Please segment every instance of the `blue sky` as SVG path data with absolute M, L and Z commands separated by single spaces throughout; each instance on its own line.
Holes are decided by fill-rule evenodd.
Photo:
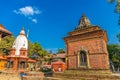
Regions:
M 8 30 L 12 32 L 14 36 L 17 36 L 24 25 L 24 27 L 26 32 L 26 34 L 28 29 L 30 30 L 28 39 L 32 41 L 33 42 L 37 41 L 38 42 L 42 45 L 44 49 L 48 49 L 48 50 L 52 49 L 54 51 L 53 52 L 59 48 L 65 48 L 65 44 L 62 38 L 68 35 L 67 34 L 67 33 L 75 29 L 75 27 L 77 27 L 79 19 L 83 13 L 90 19 L 91 23 L 91 24 L 100 26 L 101 28 L 107 31 L 109 42 L 107 43 L 112 43 L 119 44 L 119 43 L 116 37 L 117 34 L 120 33 L 120 27 L 117 23 L 118 19 L 118 14 L 115 14 L 114 11 L 115 3 L 111 4 L 107 3 L 107 0 L 63 0 L 3 0 L 1 1 L 0 10 L 0 23 L 4 25 Z

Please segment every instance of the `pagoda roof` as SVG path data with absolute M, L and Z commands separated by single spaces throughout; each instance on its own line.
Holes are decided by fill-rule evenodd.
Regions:
M 10 34 L 11 36 L 12 33 L 6 29 L 5 28 L 1 23 L 0 26 L 0 31 L 4 33 Z

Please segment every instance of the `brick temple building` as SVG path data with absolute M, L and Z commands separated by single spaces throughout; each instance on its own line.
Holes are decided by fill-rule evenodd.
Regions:
M 69 32 L 67 37 L 64 37 L 64 40 L 66 44 L 67 57 L 66 62 L 68 70 L 69 69 L 77 69 L 81 68 L 90 69 L 109 69 L 109 62 L 108 58 L 107 45 L 106 47 L 108 39 L 106 33 L 106 31 L 99 28 L 101 27 L 97 26 L 91 25 L 90 20 L 84 15 L 82 15 L 82 16 L 77 27 L 73 31 Z

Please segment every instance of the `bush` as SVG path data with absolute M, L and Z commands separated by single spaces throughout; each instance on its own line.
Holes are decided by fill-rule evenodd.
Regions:
M 43 68 L 42 66 L 40 70 L 43 72 L 49 72 L 53 70 L 49 67 L 45 66 L 43 66 Z

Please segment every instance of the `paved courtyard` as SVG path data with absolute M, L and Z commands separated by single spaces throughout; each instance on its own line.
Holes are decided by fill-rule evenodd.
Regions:
M 0 74 L 0 80 L 21 80 L 19 75 L 15 74 Z

